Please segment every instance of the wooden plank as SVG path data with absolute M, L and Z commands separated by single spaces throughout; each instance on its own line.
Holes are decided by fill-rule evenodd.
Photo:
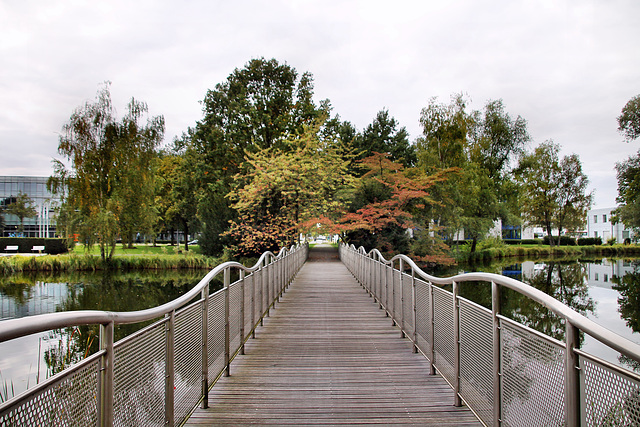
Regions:
M 401 337 L 399 330 L 333 254 L 314 261 L 312 252 L 311 262 L 305 264 L 280 302 L 246 346 L 245 355 L 237 356 L 231 366 L 231 377 L 222 377 L 209 393 L 210 409 L 197 408 L 185 425 L 361 425 L 368 424 L 391 425 L 410 425 L 475 426 L 481 425 L 467 408 L 454 407 L 453 391 L 440 376 L 430 376 L 428 362 L 422 355 L 413 353 L 410 341 Z

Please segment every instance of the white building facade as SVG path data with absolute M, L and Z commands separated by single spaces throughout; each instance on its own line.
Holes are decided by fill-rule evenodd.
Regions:
M 610 238 L 615 237 L 617 243 L 623 243 L 625 239 L 633 237 L 633 232 L 629 229 L 626 228 L 624 224 L 620 223 L 613 224 L 611 221 L 612 211 L 616 208 L 601 208 L 589 210 L 587 216 L 587 237 L 602 238 L 603 243 L 606 243 Z

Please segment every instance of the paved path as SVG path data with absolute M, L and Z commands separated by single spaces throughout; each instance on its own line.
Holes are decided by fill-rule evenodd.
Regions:
M 256 338 L 247 343 L 245 355 L 237 357 L 231 364 L 231 377 L 222 377 L 209 394 L 210 409 L 197 409 L 186 425 L 366 425 L 409 425 L 476 426 L 480 424 L 468 409 L 453 407 L 453 391 L 440 376 L 430 376 L 428 363 L 422 355 L 412 353 L 411 342 L 400 337 L 400 333 L 337 258 L 337 252 L 331 248 L 316 248 L 276 308 L 257 331 Z

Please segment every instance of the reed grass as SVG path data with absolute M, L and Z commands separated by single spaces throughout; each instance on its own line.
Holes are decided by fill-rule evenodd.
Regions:
M 22 256 L 0 257 L 0 274 L 13 274 L 30 271 L 49 271 L 53 272 L 70 271 L 126 270 L 150 270 L 193 269 L 210 269 L 218 265 L 221 261 L 217 258 L 194 254 L 190 252 L 185 254 L 178 254 L 130 255 L 116 256 L 109 260 L 104 261 L 98 256 L 87 254 L 82 255 L 74 254 L 38 256 Z
M 544 245 L 503 245 L 496 247 L 491 247 L 480 249 L 475 252 L 461 251 L 457 253 L 456 260 L 461 261 L 473 262 L 514 257 L 521 257 L 534 259 L 547 257 L 548 258 L 579 257 L 584 256 L 588 257 L 601 256 L 605 257 L 620 256 L 636 256 L 640 255 L 640 246 L 636 245 L 605 245 L 583 246 L 556 246 L 552 247 Z

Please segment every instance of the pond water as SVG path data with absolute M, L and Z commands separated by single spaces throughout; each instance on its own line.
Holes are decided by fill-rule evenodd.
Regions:
M 0 321 L 10 319 L 62 311 L 83 310 L 133 311 L 157 306 L 179 297 L 195 286 L 208 271 L 202 270 L 182 270 L 177 271 L 112 272 L 57 274 L 21 274 L 0 278 Z M 53 375 L 69 364 L 77 361 L 98 350 L 98 326 L 83 326 L 76 328 L 68 328 L 24 337 L 0 344 L 0 402 Z M 115 328 L 115 340 L 121 339 L 152 322 L 142 324 L 122 325 Z
M 484 271 L 508 276 L 528 284 L 550 295 L 595 322 L 623 337 L 640 344 L 640 259 L 599 259 L 587 261 L 522 261 L 515 263 L 496 262 L 478 265 L 471 265 L 440 270 L 432 273 L 441 276 L 448 276 L 467 271 Z M 564 323 L 545 308 L 514 291 L 502 289 L 502 314 L 543 333 L 563 341 L 565 332 Z M 622 357 L 618 353 L 585 334 L 580 334 L 580 348 L 603 359 L 618 365 L 640 372 L 640 364 Z M 460 285 L 460 295 L 491 309 L 491 292 L 490 285 L 467 282 Z
M 8 319 L 67 310 L 90 310 L 127 311 L 139 310 L 159 305 L 174 299 L 191 289 L 207 272 L 202 270 L 149 272 L 49 274 L 19 275 L 0 278 L 0 321 Z M 598 323 L 622 336 L 640 344 L 640 260 L 604 260 L 586 262 L 526 261 L 465 266 L 432 272 L 442 277 L 465 271 L 484 271 L 508 275 L 542 290 Z M 98 330 L 97 325 L 53 331 L 21 338 L 0 344 L 0 401 L 17 394 L 61 370 L 64 366 L 79 360 L 98 349 Z M 542 307 L 513 292 L 506 290 L 503 296 L 503 314 L 560 340 L 564 339 L 564 325 Z M 581 336 L 581 348 L 611 362 L 640 371 L 637 363 L 620 359 L 619 355 L 587 336 Z M 460 290 L 462 296 L 490 308 L 491 294 L 487 284 L 464 283 Z M 116 341 L 146 325 L 139 324 L 116 327 Z

